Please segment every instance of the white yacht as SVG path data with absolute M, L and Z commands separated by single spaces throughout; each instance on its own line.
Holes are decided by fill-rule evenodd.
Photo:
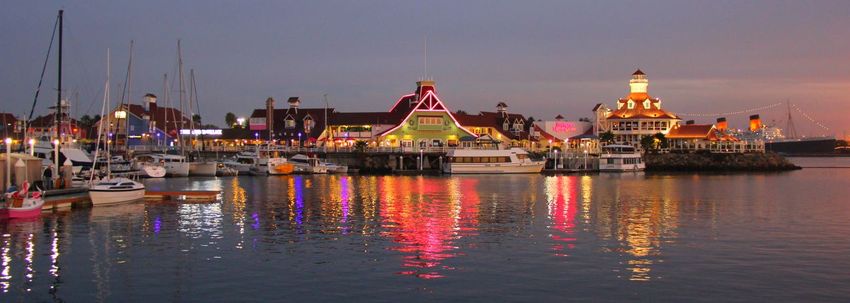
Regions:
M 447 155 L 447 161 L 444 165 L 443 172 L 454 174 L 495 174 L 518 173 L 538 173 L 542 171 L 545 161 L 535 161 L 531 159 L 526 151 L 519 148 L 512 148 L 504 150 L 457 149 L 449 151 Z
M 251 170 L 251 168 L 257 164 L 258 160 L 257 154 L 253 152 L 241 152 L 236 155 L 236 157 L 230 160 L 224 161 L 223 164 L 227 166 L 236 170 L 240 174 L 248 174 Z
M 92 156 L 75 145 L 69 143 L 67 144 L 63 144 L 60 149 L 60 158 L 58 163 L 64 163 L 66 159 L 71 160 L 74 174 L 79 174 L 83 168 L 89 168 L 93 165 Z M 42 159 L 43 159 L 43 165 L 46 166 L 53 164 L 54 147 L 45 137 L 41 140 L 38 140 L 33 147 L 33 155 Z
M 329 162 L 321 162 L 321 164 L 328 168 L 327 169 L 328 173 L 347 173 L 348 171 L 348 166 L 346 165 L 342 165 Z
M 645 169 L 645 164 L 642 159 L 640 152 L 637 151 L 635 147 L 628 145 L 607 145 L 602 148 L 602 153 L 599 159 L 599 170 L 602 171 L 614 172 L 637 171 L 641 171 Z
M 150 154 L 150 156 L 158 162 L 162 163 L 166 170 L 166 175 L 170 177 L 185 177 L 189 175 L 189 170 L 190 166 L 189 162 L 187 162 L 185 157 L 180 155 L 162 154 Z
M 311 158 L 307 156 L 302 154 L 298 154 L 290 158 L 289 162 L 293 164 L 295 173 L 310 174 L 323 174 L 328 173 L 328 167 L 324 164 L 317 158 Z
M 101 205 L 136 201 L 144 198 L 145 190 L 145 186 L 141 183 L 122 177 L 116 177 L 118 178 L 105 179 L 92 185 L 89 190 L 89 196 L 94 206 Z
M 144 177 L 153 178 L 158 178 L 165 177 L 166 173 L 167 173 L 163 163 L 159 161 L 159 159 L 150 154 L 135 155 L 132 160 L 134 168 L 139 171 L 140 176 Z

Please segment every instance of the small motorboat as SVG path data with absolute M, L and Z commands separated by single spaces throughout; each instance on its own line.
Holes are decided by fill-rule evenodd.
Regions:
M 285 175 L 292 174 L 295 169 L 295 167 L 292 163 L 288 163 L 287 158 L 269 158 L 267 163 L 268 167 L 268 175 Z
M 29 183 L 24 181 L 21 190 L 11 193 L 6 193 L 6 211 L 8 218 L 30 218 L 40 216 L 44 202 L 43 190 L 33 192 L 29 192 Z
M 145 186 L 141 183 L 127 178 L 117 177 L 116 178 L 106 179 L 100 181 L 91 186 L 89 190 L 89 196 L 94 206 L 108 204 L 112 204 L 136 201 L 144 198 L 145 190 Z
M 237 169 L 229 167 L 223 163 L 218 163 L 217 168 L 216 175 L 219 176 L 236 176 L 240 173 Z

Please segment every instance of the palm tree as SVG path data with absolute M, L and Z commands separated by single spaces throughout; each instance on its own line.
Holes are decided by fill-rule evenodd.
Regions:
M 225 116 L 225 121 L 228 126 L 232 127 L 236 124 L 237 120 L 236 115 L 231 112 L 228 112 Z

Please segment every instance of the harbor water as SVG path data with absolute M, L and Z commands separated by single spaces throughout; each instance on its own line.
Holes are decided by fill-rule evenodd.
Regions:
M 192 204 L 149 201 L 126 205 L 67 210 L 27 221 L 0 221 L 0 302 L 66 301 L 70 302 L 221 301 L 383 301 L 526 301 L 549 302 L 576 300 L 618 301 L 850 301 L 850 182 L 850 168 L 812 168 L 782 173 L 682 174 L 634 173 L 548 176 L 540 175 L 413 176 L 323 175 L 256 177 L 186 178 L 145 180 L 150 190 L 211 189 L 224 191 L 220 202 Z

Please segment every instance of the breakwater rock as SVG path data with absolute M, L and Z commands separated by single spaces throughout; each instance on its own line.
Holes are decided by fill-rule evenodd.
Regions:
M 649 153 L 644 156 L 647 171 L 784 171 L 797 169 L 801 169 L 789 161 L 785 158 L 775 153 L 731 154 L 694 153 L 682 154 L 678 153 L 656 154 Z

